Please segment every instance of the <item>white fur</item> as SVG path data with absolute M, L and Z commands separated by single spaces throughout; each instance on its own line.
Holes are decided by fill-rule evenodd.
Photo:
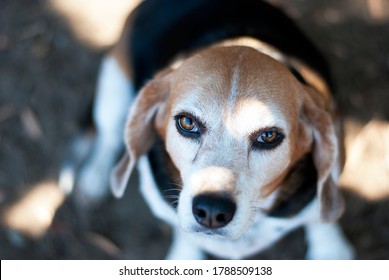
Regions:
M 167 260 L 198 260 L 205 259 L 205 254 L 201 247 L 197 246 L 193 237 L 190 235 L 182 231 L 182 229 L 176 226 L 173 233 L 173 241 L 166 257 Z
M 235 240 L 218 237 L 206 236 L 183 231 L 179 224 L 177 214 L 173 209 L 163 198 L 157 188 L 147 157 L 143 156 L 140 160 L 138 165 L 141 176 L 140 186 L 141 192 L 154 215 L 171 225 L 173 228 L 174 239 L 170 249 L 167 255 L 167 259 L 200 259 L 205 257 L 204 252 L 211 253 L 218 257 L 232 259 L 239 259 L 244 258 L 259 252 L 271 246 L 286 234 L 300 226 L 306 226 L 308 248 L 307 259 L 351 259 L 353 256 L 353 250 L 343 235 L 337 224 L 322 224 L 318 223 L 318 206 L 316 200 L 312 201 L 309 205 L 293 218 L 281 219 L 269 217 L 259 212 L 257 212 L 250 227 L 243 236 Z
M 178 226 L 178 221 L 176 220 L 176 216 L 175 212 L 172 207 L 168 205 L 159 192 L 152 173 L 150 164 L 148 158 L 144 155 L 139 159 L 138 163 L 140 186 L 140 190 L 145 200 L 148 204 L 153 214 L 157 217 L 174 227 Z
M 238 95 L 239 77 L 239 68 L 238 66 L 234 69 L 231 81 L 231 90 L 229 100 L 229 106 L 230 112 L 234 110 L 236 102 Z
M 315 223 L 311 223 L 306 225 L 305 229 L 307 241 L 309 245 L 308 250 L 306 257 L 308 259 L 319 260 L 348 259 L 352 259 L 354 256 L 354 250 L 347 240 L 344 236 L 342 231 L 336 223 L 327 224 Z
M 78 192 L 77 199 L 83 204 L 99 201 L 109 193 L 109 186 L 108 184 L 110 172 L 116 161 L 118 154 L 124 146 L 123 137 L 123 131 L 129 107 L 134 97 L 134 91 L 131 82 L 127 79 L 125 75 L 114 58 L 108 56 L 103 59 L 100 70 L 98 79 L 96 97 L 93 109 L 93 116 L 97 130 L 97 134 L 94 148 L 90 158 L 81 171 L 78 186 Z

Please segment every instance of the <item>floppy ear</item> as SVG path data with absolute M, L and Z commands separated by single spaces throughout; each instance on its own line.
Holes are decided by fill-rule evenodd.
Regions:
M 312 89 L 307 89 L 308 93 L 305 97 L 303 107 L 304 115 L 312 128 L 313 132 L 313 153 L 314 163 L 318 173 L 317 192 L 320 210 L 320 216 L 323 222 L 330 222 L 336 220 L 343 212 L 344 208 L 344 204 L 337 182 L 340 170 L 339 159 L 339 149 L 337 137 L 332 119 L 330 113 L 326 109 L 323 101 L 316 98 L 319 95 Z
M 166 109 L 165 106 L 170 90 L 170 83 L 167 74 L 169 72 L 163 72 L 154 79 L 145 85 L 138 95 L 130 109 L 126 125 L 124 138 L 126 146 L 126 153 L 112 171 L 110 179 L 111 189 L 115 197 L 119 198 L 123 196 L 125 190 L 135 165 L 141 155 L 149 151 L 153 143 L 156 131 L 155 128 L 156 115 L 160 119 Z

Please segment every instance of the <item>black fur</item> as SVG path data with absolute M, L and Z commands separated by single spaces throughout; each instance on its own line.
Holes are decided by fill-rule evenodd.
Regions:
M 306 85 L 308 85 L 306 81 L 300 72 L 292 65 L 287 65 L 287 66 L 289 70 L 295 77 L 295 78 L 303 84 Z
M 255 0 L 146 0 L 132 13 L 132 27 L 130 39 L 130 54 L 133 63 L 135 88 L 138 89 L 159 70 L 165 67 L 180 53 L 185 53 L 221 40 L 243 36 L 249 36 L 268 43 L 286 54 L 299 58 L 322 75 L 331 86 L 330 74 L 325 60 L 316 48 L 299 29 L 294 22 L 280 10 L 263 1 Z
M 153 146 L 148 155 L 153 175 L 157 185 L 161 194 L 168 203 L 175 209 L 178 205 L 178 197 L 181 190 L 182 182 L 178 171 L 175 167 L 166 151 L 165 144 L 160 137 L 156 137 L 156 140 Z
M 312 153 L 309 153 L 301 158 L 291 170 L 280 187 L 280 194 L 275 205 L 268 214 L 270 216 L 281 218 L 291 217 L 297 214 L 309 204 L 314 198 L 317 192 L 317 171 L 314 164 Z

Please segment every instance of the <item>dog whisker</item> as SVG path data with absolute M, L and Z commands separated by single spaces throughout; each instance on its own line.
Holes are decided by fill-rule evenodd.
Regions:
M 182 186 L 182 181 L 177 179 L 175 180 L 173 180 L 175 181 L 170 183 L 170 184 L 178 186 L 181 188 Z
M 177 207 L 179 201 L 178 200 L 178 199 L 170 203 L 171 206 L 175 208 L 176 207 Z
M 181 192 L 183 187 L 181 184 L 172 182 L 168 184 L 174 186 L 172 189 L 167 189 L 169 190 L 173 190 Z
M 172 189 L 163 190 L 163 193 L 172 192 L 178 192 L 179 193 L 183 190 L 176 188 L 170 188 Z
M 261 206 L 257 206 L 253 205 L 252 207 L 251 205 L 251 208 L 254 212 L 259 211 L 263 211 L 267 208 L 265 208 Z
M 177 195 L 167 195 L 164 197 L 172 199 L 177 199 L 178 201 L 179 196 Z
M 264 201 L 257 201 L 253 200 L 249 202 L 253 205 L 263 205 L 264 203 Z

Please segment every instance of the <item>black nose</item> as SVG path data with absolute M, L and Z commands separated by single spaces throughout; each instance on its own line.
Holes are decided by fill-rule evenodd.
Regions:
M 234 201 L 227 195 L 223 194 L 203 194 L 196 196 L 193 200 L 192 207 L 192 211 L 195 218 L 198 223 L 205 227 L 210 228 L 220 228 L 226 226 L 233 218 L 236 208 Z

